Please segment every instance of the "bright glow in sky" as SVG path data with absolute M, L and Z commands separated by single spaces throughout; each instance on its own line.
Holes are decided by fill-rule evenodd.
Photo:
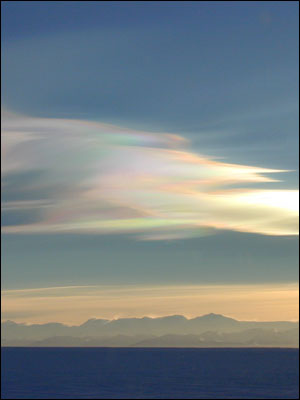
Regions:
M 3 201 L 3 210 L 12 214 L 24 211 L 38 213 L 39 217 L 35 222 L 21 223 L 9 223 L 2 228 L 4 233 L 58 233 L 63 232 L 96 233 L 118 233 L 135 232 L 141 239 L 170 239 L 182 237 L 207 234 L 212 229 L 224 229 L 273 235 L 298 235 L 298 190 L 238 189 L 239 184 L 270 182 L 277 181 L 267 175 L 285 171 L 224 163 L 189 151 L 185 138 L 175 135 L 146 133 L 102 124 L 75 120 L 32 118 L 4 112 L 2 137 L 3 145 L 3 190 L 9 192 L 11 185 L 10 180 L 17 174 L 27 173 L 30 180 L 26 187 L 14 187 L 14 199 Z M 31 186 L 32 190 L 31 196 L 18 201 L 24 194 Z M 228 186 L 236 185 L 234 189 Z

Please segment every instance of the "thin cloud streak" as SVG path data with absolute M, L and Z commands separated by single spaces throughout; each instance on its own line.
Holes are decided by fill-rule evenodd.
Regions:
M 298 320 L 299 293 L 297 283 L 289 284 L 251 284 L 221 285 L 190 285 L 148 286 L 144 285 L 102 286 L 79 286 L 44 288 L 20 290 L 7 290 L 2 292 L 2 319 L 14 319 L 17 322 L 43 323 L 52 321 L 70 324 L 79 324 L 92 317 L 113 319 L 123 317 L 139 317 L 148 316 L 155 317 L 174 314 L 182 314 L 189 318 L 212 312 L 223 314 L 241 320 L 259 320 L 263 321 Z
M 232 164 L 213 160 L 205 156 L 193 153 L 188 148 L 188 141 L 178 135 L 135 131 L 101 123 L 75 120 L 48 118 L 34 118 L 2 111 L 2 188 L 4 195 L 2 211 L 7 213 L 8 223 L 2 227 L 2 232 L 27 234 L 44 233 L 132 233 L 140 240 L 167 240 L 211 234 L 217 229 L 221 229 L 270 235 L 298 235 L 298 190 L 238 189 L 240 184 L 278 182 L 267 175 L 287 171 Z M 21 213 L 27 210 L 25 221 Z

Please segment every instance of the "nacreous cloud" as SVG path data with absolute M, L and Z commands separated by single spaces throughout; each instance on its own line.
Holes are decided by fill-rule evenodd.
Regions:
M 253 187 L 253 183 L 266 183 L 274 181 L 267 174 L 283 171 L 219 162 L 189 151 L 185 139 L 177 135 L 152 133 L 130 130 L 100 123 L 65 119 L 32 118 L 2 111 L 2 207 L 3 233 L 56 233 L 60 232 L 99 233 L 135 233 L 141 240 L 155 240 L 172 239 L 207 234 L 217 229 L 223 229 L 272 235 L 298 235 L 298 190 L 272 190 Z M 245 190 L 246 183 L 252 184 Z

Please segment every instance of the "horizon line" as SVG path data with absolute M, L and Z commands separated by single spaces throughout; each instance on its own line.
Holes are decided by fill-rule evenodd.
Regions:
M 103 320 L 107 321 L 107 323 L 124 319 L 140 319 L 138 320 L 147 319 L 160 319 L 170 317 L 182 317 L 188 321 L 198 318 L 209 316 L 220 316 L 226 318 L 231 319 L 238 322 L 250 322 L 265 323 L 288 322 L 295 323 L 299 323 L 299 319 L 297 320 L 276 320 L 272 321 L 246 320 L 240 320 L 227 315 L 212 312 L 206 314 L 195 316 L 197 317 L 188 317 L 182 314 L 170 314 L 162 316 L 158 316 L 144 315 L 140 317 L 125 317 L 115 318 L 109 319 L 101 317 L 91 317 L 86 320 L 82 323 L 78 325 L 73 325 L 65 323 L 53 321 L 42 323 L 20 322 L 16 322 L 10 319 L 1 320 L 1 324 L 8 322 L 12 322 L 18 325 L 23 325 L 27 326 L 36 325 L 59 324 L 71 327 L 80 326 L 84 324 L 89 321 L 95 320 Z

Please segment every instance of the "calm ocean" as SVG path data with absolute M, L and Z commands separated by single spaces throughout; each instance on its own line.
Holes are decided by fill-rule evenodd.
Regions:
M 299 391 L 298 370 L 299 351 L 295 349 L 204 349 L 118 348 L 2 348 L 2 399 L 9 399 L 125 399 L 177 399 L 181 398 L 208 399 L 228 399 L 233 398 L 256 399 L 291 399 L 298 398 Z

